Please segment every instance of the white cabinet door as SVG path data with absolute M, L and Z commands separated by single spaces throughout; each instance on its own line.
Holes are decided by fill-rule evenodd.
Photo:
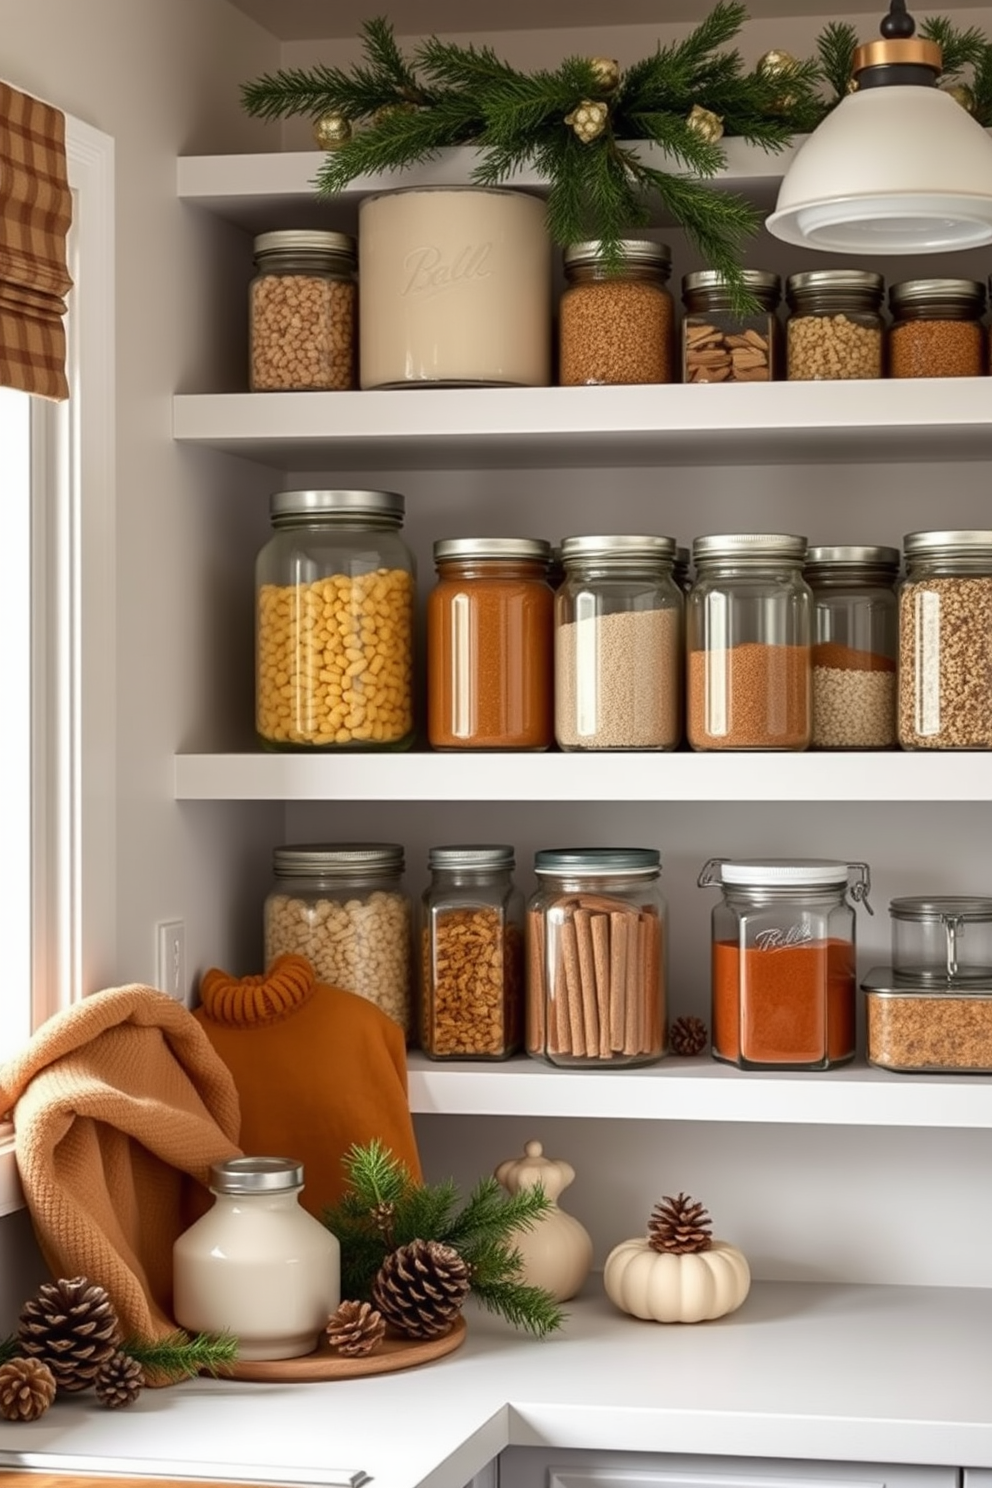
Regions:
M 557 1450 L 544 1448 L 508 1448 L 500 1457 L 499 1488 L 835 1488 L 925 1488 L 963 1488 L 958 1468 L 778 1459 Z M 992 1488 L 992 1472 L 977 1472 L 964 1475 L 974 1479 L 969 1488 Z

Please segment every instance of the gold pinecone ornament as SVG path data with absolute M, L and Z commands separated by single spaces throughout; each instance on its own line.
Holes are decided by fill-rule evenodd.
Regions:
M 704 1206 L 680 1192 L 676 1197 L 666 1196 L 653 1209 L 648 1226 L 648 1239 L 651 1249 L 661 1253 L 680 1255 L 695 1254 L 709 1249 L 712 1243 L 712 1222 Z
M 669 1031 L 669 1043 L 671 1052 L 677 1056 L 690 1057 L 697 1055 L 705 1049 L 708 1041 L 708 1031 L 705 1023 L 697 1017 L 690 1015 L 683 1015 L 674 1020 Z
M 326 151 L 332 151 L 340 148 L 349 142 L 352 136 L 351 124 L 345 116 L 336 110 L 327 110 L 314 121 L 313 128 L 314 139 L 319 148 Z
M 94 1382 L 96 1394 L 102 1405 L 109 1408 L 120 1408 L 131 1404 L 138 1397 L 146 1382 L 144 1372 L 139 1362 L 123 1351 L 116 1351 L 98 1370 Z
M 405 1336 L 417 1338 L 437 1338 L 449 1332 L 459 1314 L 470 1289 L 470 1277 L 468 1265 L 454 1248 L 437 1241 L 417 1239 L 397 1249 L 387 1256 L 373 1282 L 371 1299 L 387 1324 Z
M 603 134 L 607 124 L 609 113 L 608 105 L 603 101 L 582 100 L 575 110 L 566 115 L 564 121 L 573 131 L 582 143 L 591 143 Z
M 58 1388 L 69 1392 L 85 1390 L 92 1385 L 101 1366 L 115 1353 L 120 1333 L 117 1315 L 105 1289 L 82 1276 L 43 1284 L 36 1295 L 25 1304 L 19 1319 L 17 1336 L 24 1353 L 49 1365 Z
M 614 92 L 618 86 L 620 81 L 620 70 L 618 62 L 612 58 L 595 57 L 590 60 L 590 66 L 597 85 L 605 92 Z
M 962 83 L 953 83 L 943 86 L 942 90 L 949 94 L 968 114 L 974 115 L 976 106 L 974 93 L 970 87 Z
M 773 80 L 781 78 L 786 83 L 789 76 L 799 65 L 796 58 L 789 52 L 779 49 L 771 49 L 760 58 L 755 69 L 762 76 Z M 773 109 L 777 112 L 783 112 L 795 106 L 796 97 L 784 86 L 782 91 L 775 99 Z
M 10 1421 L 33 1421 L 45 1413 L 54 1400 L 57 1388 L 55 1377 L 48 1365 L 32 1356 L 12 1358 L 0 1367 L 0 1418 Z
M 687 126 L 701 137 L 704 141 L 715 143 L 724 135 L 724 124 L 723 117 L 697 104 L 693 106 L 686 119 Z
M 325 1329 L 330 1348 L 346 1357 L 363 1357 L 373 1352 L 384 1339 L 386 1325 L 382 1315 L 370 1303 L 347 1300 L 342 1302 L 329 1319 Z

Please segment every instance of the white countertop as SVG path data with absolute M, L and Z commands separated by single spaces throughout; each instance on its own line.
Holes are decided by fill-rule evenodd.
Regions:
M 200 1379 L 162 1390 L 146 1390 L 132 1407 L 108 1412 L 90 1396 L 61 1399 L 36 1423 L 0 1424 L 0 1467 L 314 1484 L 346 1483 L 364 1471 L 379 1488 L 460 1488 L 504 1447 L 515 1445 L 992 1467 L 992 1290 L 756 1282 L 740 1311 L 716 1322 L 679 1326 L 639 1322 L 617 1312 L 601 1293 L 601 1277 L 592 1276 L 561 1333 L 539 1341 L 473 1309 L 466 1343 L 452 1356 L 410 1371 L 350 1381 L 279 1385 Z M 926 1216 L 939 1240 L 939 1221 Z

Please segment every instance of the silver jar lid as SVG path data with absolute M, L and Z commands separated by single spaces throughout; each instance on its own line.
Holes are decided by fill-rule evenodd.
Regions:
M 515 864 L 515 849 L 510 845 L 460 845 L 456 846 L 439 846 L 430 848 L 428 854 L 428 868 L 433 869 L 457 868 L 494 870 L 514 868 Z
M 930 307 L 936 305 L 945 306 L 954 311 L 962 311 L 980 316 L 984 313 L 986 302 L 985 286 L 979 281 L 968 279 L 946 278 L 905 280 L 889 287 L 888 296 L 890 307 L 895 313 L 905 308 Z
M 642 559 L 665 562 L 674 562 L 678 550 L 675 538 L 659 535 L 584 535 L 563 538 L 561 546 L 562 562 L 566 564 L 571 560 L 598 559 Z
M 983 921 L 992 921 L 992 898 L 980 896 L 909 896 L 896 898 L 890 901 L 889 912 L 893 919 L 910 922 L 943 921 L 949 919 Z
M 877 311 L 881 306 L 885 291 L 884 276 L 872 271 L 849 269 L 807 271 L 791 275 L 786 282 L 786 298 L 791 310 L 799 312 L 825 310 L 835 311 L 841 307 L 864 311 Z
M 325 230 L 269 230 L 256 236 L 253 241 L 253 250 L 256 262 L 280 254 L 301 254 L 314 257 L 348 258 L 355 264 L 357 251 L 356 239 L 348 234 Z
M 624 238 L 618 243 L 619 255 L 628 264 L 652 266 L 670 270 L 672 258 L 670 245 L 646 239 Z M 565 268 L 602 263 L 604 256 L 602 240 L 588 240 L 567 245 L 563 252 L 563 263 Z
M 903 544 L 904 554 L 907 559 L 927 556 L 944 558 L 965 557 L 992 557 L 992 530 L 946 530 L 942 531 L 924 531 L 905 534 Z
M 709 535 L 694 538 L 692 546 L 692 557 L 697 564 L 709 560 L 731 558 L 769 558 L 804 562 L 808 551 L 808 541 L 806 537 L 790 534 L 739 533 L 735 534 Z
M 551 555 L 551 543 L 542 539 L 506 537 L 490 538 L 453 538 L 437 540 L 433 545 L 433 555 L 435 563 L 452 559 L 496 559 L 538 561 L 548 563 Z
M 353 489 L 275 491 L 270 497 L 270 517 L 274 525 L 300 518 L 339 521 L 361 519 L 399 527 L 403 520 L 405 508 L 404 495 L 389 491 Z
M 653 849 L 588 849 L 573 849 L 540 850 L 535 854 L 534 871 L 536 875 L 558 875 L 569 876 L 590 875 L 601 876 L 657 873 L 661 869 L 660 853 Z
M 215 1162 L 210 1167 L 210 1188 L 218 1193 L 241 1195 L 273 1193 L 301 1188 L 304 1182 L 304 1167 L 298 1160 L 281 1157 L 243 1156 Z
M 732 291 L 725 275 L 719 270 L 707 269 L 689 273 L 683 276 L 681 283 L 683 303 L 690 313 L 712 309 L 726 310 L 734 308 Z M 763 310 L 775 310 L 781 301 L 782 285 L 779 274 L 753 269 L 743 269 L 741 273 L 744 286 L 754 297 Z
M 881 545 L 865 545 L 861 546 L 815 546 L 809 548 L 806 560 L 807 568 L 818 567 L 840 568 L 869 566 L 890 568 L 897 573 L 902 556 L 897 548 Z
M 283 845 L 273 851 L 273 869 L 277 877 L 337 877 L 345 879 L 356 874 L 370 876 L 379 873 L 386 875 L 400 875 L 403 871 L 405 862 L 404 848 L 399 844 L 351 843 Z

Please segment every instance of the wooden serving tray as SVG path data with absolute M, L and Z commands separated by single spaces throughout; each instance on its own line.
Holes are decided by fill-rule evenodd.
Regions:
M 459 1315 L 449 1332 L 437 1338 L 425 1340 L 410 1339 L 388 1334 L 373 1353 L 352 1359 L 332 1350 L 324 1338 L 317 1350 L 308 1355 L 284 1360 L 238 1360 L 223 1369 L 223 1377 L 246 1381 L 269 1382 L 323 1381 L 363 1377 L 402 1370 L 431 1362 L 455 1351 L 463 1342 L 466 1335 L 465 1318 Z

